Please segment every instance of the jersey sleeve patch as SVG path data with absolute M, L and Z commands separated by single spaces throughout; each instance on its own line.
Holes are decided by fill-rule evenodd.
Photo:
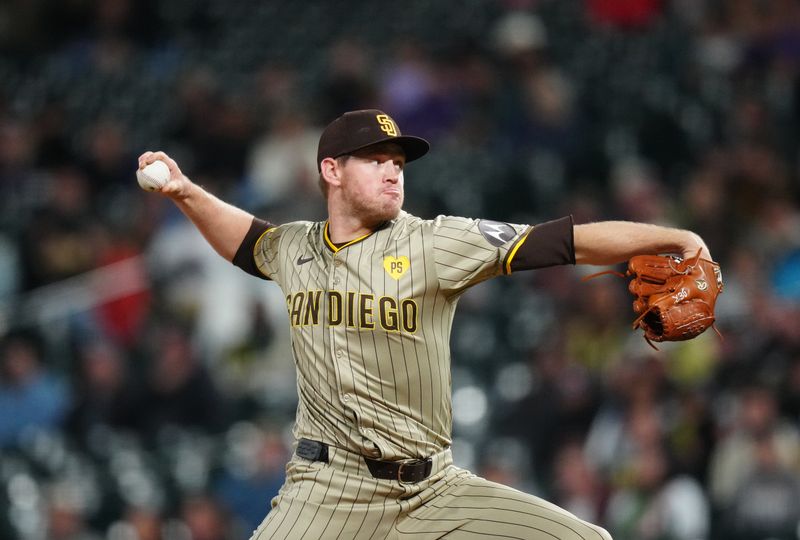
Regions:
M 514 227 L 507 223 L 488 220 L 478 220 L 478 230 L 487 241 L 494 247 L 500 247 L 516 237 L 518 233 Z

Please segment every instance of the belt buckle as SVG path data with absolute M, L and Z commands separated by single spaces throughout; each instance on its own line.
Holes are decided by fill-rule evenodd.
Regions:
M 402 478 L 402 473 L 403 469 L 406 465 L 410 465 L 414 463 L 415 462 L 400 462 L 397 471 L 397 481 L 401 484 L 411 484 L 416 482 L 410 481 L 412 482 L 405 482 Z
M 401 484 L 414 484 L 418 483 L 427 477 L 423 472 L 423 477 L 418 480 L 403 481 L 402 476 L 404 467 L 409 466 L 416 466 L 423 465 L 427 462 L 429 458 L 427 459 L 418 459 L 410 461 L 403 461 L 398 464 L 397 475 L 397 481 Z

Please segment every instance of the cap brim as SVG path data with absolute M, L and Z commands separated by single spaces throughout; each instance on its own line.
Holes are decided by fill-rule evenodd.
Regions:
M 413 136 L 402 136 L 390 137 L 370 143 L 348 151 L 340 155 L 350 154 L 378 144 L 387 143 L 392 143 L 396 144 L 402 148 L 405 154 L 406 162 L 410 162 L 420 158 L 427 154 L 430 148 L 428 141 L 422 138 Z

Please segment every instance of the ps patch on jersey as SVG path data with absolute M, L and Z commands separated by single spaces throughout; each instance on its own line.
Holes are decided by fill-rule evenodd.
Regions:
M 385 270 L 393 279 L 397 280 L 410 268 L 410 262 L 407 256 L 401 256 L 396 258 L 392 256 L 387 256 L 384 260 L 383 265 Z
M 517 234 L 516 230 L 510 225 L 506 223 L 499 222 L 488 220 L 478 220 L 478 229 L 485 239 L 492 245 L 498 248 L 515 237 Z

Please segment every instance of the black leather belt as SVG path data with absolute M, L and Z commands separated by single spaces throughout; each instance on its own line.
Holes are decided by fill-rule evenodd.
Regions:
M 375 478 L 387 480 L 396 480 L 402 483 L 417 483 L 430 476 L 432 469 L 432 458 L 403 461 L 384 461 L 362 456 L 366 463 L 371 475 Z M 313 461 L 329 462 L 328 446 L 324 443 L 303 438 L 299 440 L 295 453 L 300 457 Z

